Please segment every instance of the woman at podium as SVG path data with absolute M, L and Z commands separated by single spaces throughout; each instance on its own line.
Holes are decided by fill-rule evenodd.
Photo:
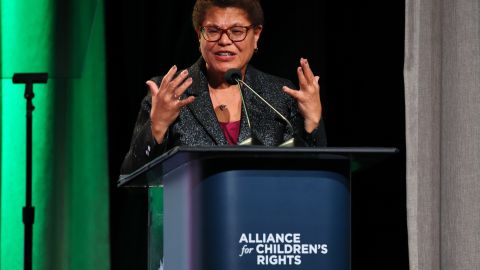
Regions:
M 326 146 L 326 135 L 322 117 L 322 108 L 320 97 L 319 77 L 312 72 L 307 59 L 300 58 L 297 70 L 299 84 L 297 88 L 291 81 L 260 71 L 248 63 L 259 49 L 258 44 L 263 28 L 264 18 L 260 0 L 197 0 L 193 9 L 192 20 L 198 39 L 201 58 L 186 70 L 173 65 L 166 74 L 150 79 L 146 83 L 149 90 L 142 102 L 133 133 L 130 148 L 122 165 L 122 173 L 129 173 L 175 146 L 257 145 L 272 146 L 308 146 L 317 147 Z

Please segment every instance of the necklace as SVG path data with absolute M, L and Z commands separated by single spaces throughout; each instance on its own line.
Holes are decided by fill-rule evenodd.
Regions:
M 220 103 L 216 95 L 215 96 L 215 91 L 217 90 L 211 90 L 210 92 L 211 94 L 215 100 L 219 105 L 218 107 L 222 112 L 226 110 L 227 109 L 227 105 L 225 104 Z
M 228 122 L 240 120 L 241 116 L 241 109 L 242 103 L 241 94 L 235 89 L 224 90 L 220 90 L 209 88 L 209 94 L 213 104 L 215 113 L 219 122 Z M 225 101 L 220 103 L 220 98 L 221 98 Z M 216 92 L 221 91 L 223 92 Z

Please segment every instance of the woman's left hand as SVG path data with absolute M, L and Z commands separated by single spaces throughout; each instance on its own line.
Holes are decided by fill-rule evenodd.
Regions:
M 319 76 L 315 76 L 309 66 L 307 59 L 301 58 L 300 61 L 300 65 L 297 69 L 297 73 L 299 82 L 300 90 L 295 90 L 285 86 L 283 87 L 283 91 L 294 98 L 297 101 L 299 110 L 304 118 L 305 129 L 309 134 L 316 128 L 317 128 L 320 122 L 322 111 L 322 107 L 320 97 L 320 93 Z

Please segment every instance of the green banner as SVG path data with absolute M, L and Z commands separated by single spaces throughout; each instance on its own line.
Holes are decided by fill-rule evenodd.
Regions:
M 0 20 L 1 128 L 0 222 L 0 269 L 17 270 L 23 269 L 23 237 L 22 208 L 25 204 L 25 128 L 26 102 L 24 98 L 24 85 L 12 84 L 13 73 L 30 72 L 49 72 L 48 84 L 34 85 L 33 138 L 33 205 L 35 209 L 33 248 L 33 269 L 109 269 L 108 185 L 106 97 L 103 0 L 24 0 L 20 1 L 0 0 Z

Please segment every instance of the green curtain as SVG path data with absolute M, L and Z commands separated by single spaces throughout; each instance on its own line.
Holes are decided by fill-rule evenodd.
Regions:
M 12 84 L 12 74 L 20 72 L 49 72 L 48 84 L 34 86 L 33 139 L 33 204 L 35 211 L 33 250 L 33 269 L 39 270 L 72 269 L 110 269 L 108 220 L 109 216 L 107 142 L 104 22 L 103 0 L 0 0 L 0 62 L 1 82 L 0 87 L 1 133 L 0 156 L 1 165 L 0 184 L 0 270 L 23 270 L 23 227 L 21 211 L 25 203 L 25 113 L 24 85 Z

